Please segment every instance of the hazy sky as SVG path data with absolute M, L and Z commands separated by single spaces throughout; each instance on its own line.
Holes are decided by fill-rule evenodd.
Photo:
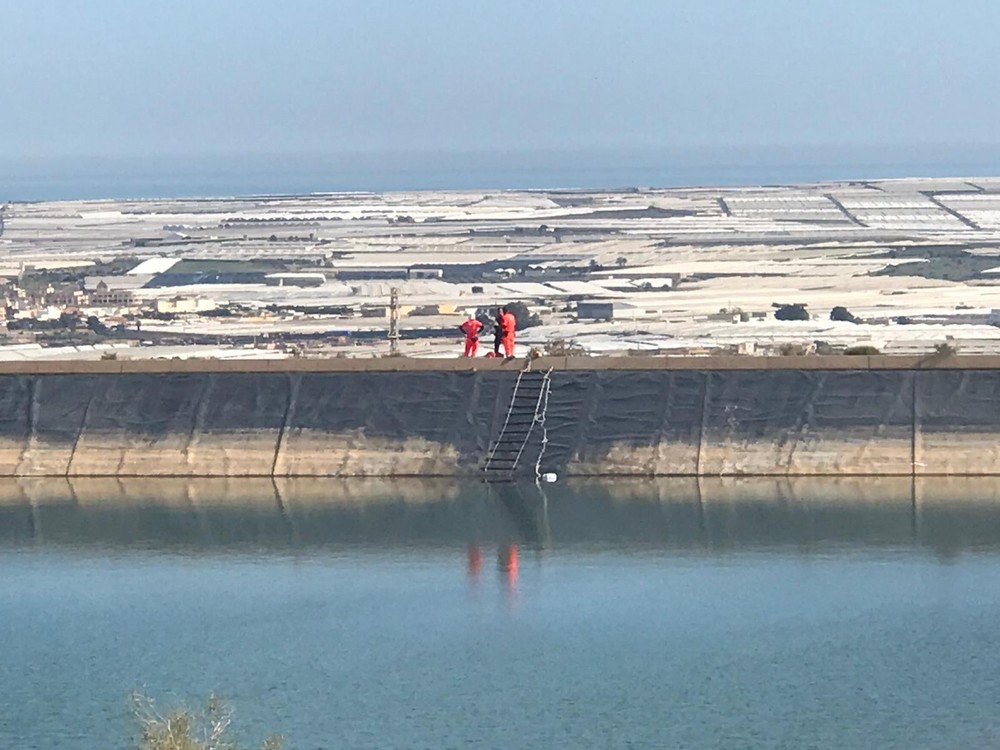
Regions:
M 773 144 L 998 144 L 1000 1 L 986 0 L 266 0 L 0 0 L 0 156 L 440 150 L 470 150 Z

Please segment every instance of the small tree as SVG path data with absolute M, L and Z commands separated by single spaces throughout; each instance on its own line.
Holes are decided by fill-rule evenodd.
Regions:
M 80 325 L 80 319 L 78 315 L 70 313 L 64 312 L 59 315 L 59 325 L 64 328 L 74 330 Z
M 809 312 L 805 309 L 805 305 L 800 303 L 788 304 L 776 305 L 774 316 L 776 320 L 787 321 L 806 321 L 810 319 Z
M 854 323 L 858 323 L 861 321 L 851 313 L 850 313 L 846 307 L 842 306 L 836 306 L 831 309 L 830 318 L 833 321 L 849 322 Z
M 506 305 L 507 309 L 514 315 L 518 322 L 518 328 L 527 328 L 541 325 L 542 321 L 539 315 L 531 312 L 525 303 L 521 302 L 513 302 Z
M 616 266 L 619 268 L 623 268 L 627 265 L 628 261 L 627 256 L 619 256 L 616 260 Z

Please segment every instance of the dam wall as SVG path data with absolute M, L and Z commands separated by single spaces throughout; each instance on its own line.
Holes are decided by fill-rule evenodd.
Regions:
M 9 364 L 0 365 L 0 476 L 346 477 L 475 477 L 503 426 L 523 362 L 407 359 L 243 362 L 176 361 Z M 531 363 L 532 371 L 549 373 L 549 396 L 528 439 L 515 475 L 534 479 L 536 470 L 567 476 L 631 476 L 1000 475 L 1000 359 L 985 357 L 938 358 L 814 357 L 541 359 Z

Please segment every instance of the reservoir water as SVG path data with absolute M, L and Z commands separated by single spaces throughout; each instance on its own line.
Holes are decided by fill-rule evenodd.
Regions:
M 1000 482 L 871 479 L 795 482 L 777 480 L 622 482 L 498 488 L 433 482 L 50 481 L 0 484 L 0 748 L 86 750 L 129 746 L 128 693 L 139 689 L 165 707 L 196 705 L 214 690 L 233 707 L 239 734 L 249 748 L 273 731 L 283 733 L 287 748 L 959 748 L 997 746 L 1000 727 Z

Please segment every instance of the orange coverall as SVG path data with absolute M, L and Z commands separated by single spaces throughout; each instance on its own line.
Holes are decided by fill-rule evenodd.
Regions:
M 479 334 L 484 325 L 479 321 L 471 318 L 458 327 L 465 333 L 465 347 L 463 356 L 468 357 L 475 357 L 478 349 Z
M 516 321 L 515 316 L 509 312 L 505 312 L 501 317 L 501 323 L 503 335 L 502 342 L 504 348 L 505 356 L 510 357 L 514 356 Z

